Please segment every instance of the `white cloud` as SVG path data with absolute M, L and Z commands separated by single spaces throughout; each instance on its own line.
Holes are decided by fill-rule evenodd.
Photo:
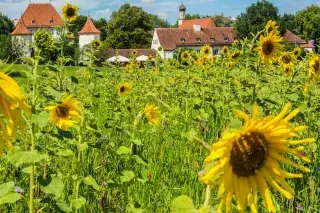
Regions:
M 154 3 L 156 1 L 154 0 L 140 0 L 141 3 L 145 3 L 149 4 L 150 3 Z
M 107 9 L 99 10 L 95 11 L 91 16 L 95 19 L 106 18 L 104 19 L 109 19 L 110 16 L 112 12 L 112 10 L 108 8 Z

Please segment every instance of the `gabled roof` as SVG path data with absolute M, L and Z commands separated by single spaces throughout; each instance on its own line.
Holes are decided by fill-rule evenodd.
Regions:
M 11 34 L 12 35 L 32 35 L 32 31 L 31 33 L 26 27 L 22 19 L 20 19 L 17 24 L 14 30 Z
M 30 3 L 23 14 L 21 18 L 22 18 L 24 23 L 27 28 L 36 27 L 48 27 L 63 26 L 63 22 L 61 17 L 59 13 L 56 10 L 50 3 L 46 3 L 40 4 Z
M 86 22 L 82 30 L 78 33 L 79 35 L 82 34 L 99 34 L 101 33 L 95 26 L 92 21 L 90 17 L 88 17 Z
M 229 45 L 233 43 L 236 37 L 235 30 L 231 27 L 217 27 L 213 28 L 205 28 L 200 31 L 202 32 L 197 32 L 193 29 L 187 29 L 165 28 L 156 28 L 155 30 L 157 34 L 160 44 L 165 50 L 173 50 L 179 47 L 188 46 L 194 46 L 213 45 L 218 46 Z
M 107 51 L 108 57 L 112 57 L 116 55 L 117 51 L 118 53 L 118 55 L 128 58 L 130 58 L 132 51 L 135 50 L 137 51 L 137 53 L 136 57 L 143 56 L 141 55 L 149 56 L 151 53 L 154 56 L 158 55 L 157 54 L 156 50 L 152 49 L 110 49 Z
M 285 41 L 290 44 L 303 44 L 307 43 L 307 42 L 296 35 L 287 29 L 286 30 L 283 36 L 284 41 Z
M 308 42 L 308 43 L 300 45 L 301 48 L 315 48 L 315 47 L 311 41 Z
M 193 28 L 193 25 L 198 24 L 202 27 L 200 28 L 211 28 L 216 27 L 216 23 L 215 25 L 213 18 L 204 18 L 200 19 L 186 20 L 183 20 L 182 25 L 179 25 L 178 28 L 181 29 L 189 29 Z

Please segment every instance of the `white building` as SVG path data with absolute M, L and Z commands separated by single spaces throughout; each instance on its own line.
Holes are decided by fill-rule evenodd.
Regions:
M 231 27 L 217 27 L 214 22 L 213 18 L 206 18 L 190 20 L 185 20 L 186 7 L 182 4 L 179 8 L 179 24 L 178 28 L 156 28 L 154 32 L 151 48 L 155 50 L 159 53 L 161 57 L 166 59 L 173 58 L 174 52 L 179 48 L 186 48 L 195 50 L 198 52 L 200 52 L 202 46 L 208 45 L 212 48 L 211 55 L 220 54 L 223 46 L 231 46 L 235 39 L 236 35 L 235 30 Z
M 94 40 L 99 40 L 101 32 L 96 28 L 92 21 L 90 17 L 88 17 L 86 22 L 82 30 L 78 33 L 79 37 L 79 45 L 81 50 L 85 45 L 89 44 Z
M 34 33 L 40 28 L 48 30 L 52 34 L 54 38 L 58 38 L 60 34 L 59 27 L 63 27 L 63 22 L 61 17 L 54 7 L 50 3 L 40 4 L 30 3 L 23 14 L 22 14 L 20 19 L 15 20 L 16 25 L 14 31 L 11 33 L 12 39 L 19 39 L 22 41 L 26 42 L 27 56 L 30 56 L 32 51 L 28 44 L 30 42 L 34 42 Z

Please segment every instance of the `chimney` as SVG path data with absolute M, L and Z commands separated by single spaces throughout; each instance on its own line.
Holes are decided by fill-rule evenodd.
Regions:
M 199 24 L 194 24 L 193 26 L 195 31 L 197 32 L 201 32 L 201 25 Z

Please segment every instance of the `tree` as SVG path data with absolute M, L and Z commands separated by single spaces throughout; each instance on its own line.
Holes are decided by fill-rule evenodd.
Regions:
M 23 56 L 27 55 L 29 46 L 29 42 L 22 38 L 18 36 L 12 38 L 11 47 L 12 48 L 11 59 L 12 62 L 16 61 L 20 62 L 20 58 Z
M 42 28 L 42 29 L 37 30 L 37 31 L 34 35 L 34 43 L 41 52 L 40 54 L 44 59 L 44 61 L 55 60 L 56 60 L 56 54 L 53 54 L 56 49 L 54 45 L 54 41 L 53 37 L 50 32 Z
M 4 34 L 0 34 L 0 60 L 6 60 L 11 59 L 10 57 L 12 52 L 11 39 L 9 35 Z
M 102 18 L 98 20 L 95 20 L 93 21 L 95 26 L 97 26 L 95 27 L 101 31 L 100 37 L 100 40 L 103 41 L 106 39 L 107 35 L 107 23 L 108 23 L 106 19 Z
M 213 16 L 215 24 L 218 26 L 216 27 L 232 27 L 232 26 L 234 22 L 234 21 L 231 16 L 227 17 L 228 16 L 224 16 L 221 12 L 221 14 L 217 14 Z
M 149 19 L 152 26 L 152 28 L 168 28 L 170 27 L 170 23 L 166 21 L 161 19 L 160 17 L 159 19 L 159 16 L 153 14 L 149 14 Z
M 312 5 L 302 10 L 297 12 L 296 17 L 297 26 L 299 31 L 299 36 L 300 34 L 302 38 L 306 40 L 313 40 L 317 43 L 319 42 L 320 38 L 320 7 L 316 5 Z
M 287 29 L 293 32 L 293 33 L 297 33 L 297 23 L 295 19 L 295 15 L 293 14 L 287 14 L 285 13 L 284 15 L 280 17 L 279 24 L 281 33 L 282 35 L 285 31 L 285 29 Z
M 1 13 L 0 14 L 0 34 L 4 34 L 8 35 L 12 32 L 14 28 L 14 24 L 13 24 L 12 20 L 11 20 L 6 16 Z
M 107 35 L 106 42 L 108 47 L 113 48 L 149 48 L 152 38 L 152 31 L 153 29 L 149 18 L 149 14 L 142 9 L 141 7 L 133 6 L 129 4 L 125 4 L 120 7 L 119 11 L 113 12 L 108 23 L 107 28 Z
M 264 1 L 258 1 L 256 4 L 254 3 L 249 7 L 246 10 L 246 11 L 237 16 L 235 23 L 235 28 L 237 32 L 237 33 L 240 38 L 251 37 L 251 33 L 255 34 L 260 31 L 263 30 L 268 21 L 270 20 L 279 21 L 278 8 L 274 6 L 271 2 L 263 0 Z

